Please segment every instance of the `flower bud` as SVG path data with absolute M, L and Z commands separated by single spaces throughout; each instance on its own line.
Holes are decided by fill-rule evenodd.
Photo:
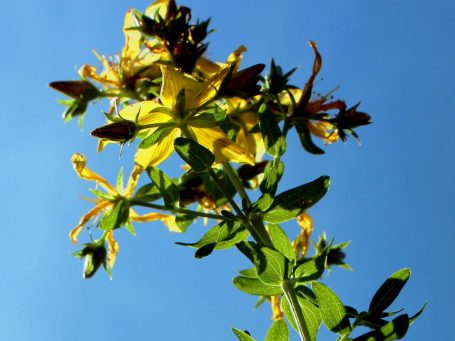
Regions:
M 98 128 L 92 131 L 90 135 L 103 139 L 116 142 L 126 142 L 134 138 L 138 130 L 138 128 L 135 122 L 127 120 L 121 120 L 123 121 L 114 122 Z

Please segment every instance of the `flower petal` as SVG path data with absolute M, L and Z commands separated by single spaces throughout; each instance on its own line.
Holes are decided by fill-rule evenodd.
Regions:
M 254 158 L 251 153 L 242 147 L 228 139 L 224 132 L 219 127 L 211 128 L 200 128 L 192 127 L 199 143 L 210 150 L 215 154 L 215 162 L 220 163 L 228 161 L 239 163 L 246 163 L 254 165 Z
M 101 185 L 104 189 L 110 193 L 116 193 L 116 189 L 107 182 L 103 177 L 87 168 L 86 165 L 86 158 L 81 154 L 76 153 L 72 156 L 71 160 L 74 168 L 79 177 L 86 180 L 95 181 Z
M 106 200 L 102 200 L 104 201 L 101 201 L 93 208 L 81 218 L 78 224 L 75 228 L 70 231 L 69 236 L 73 244 L 77 244 L 78 238 L 78 236 L 85 224 L 89 221 L 94 217 L 111 206 L 113 206 L 111 202 Z
M 170 134 L 157 143 L 148 148 L 139 148 L 136 153 L 135 158 L 135 163 L 144 169 L 149 166 L 155 166 L 159 164 L 165 160 L 171 155 L 174 150 L 173 145 L 176 135 L 179 131 L 178 129 L 174 129 Z M 152 133 L 153 131 L 149 132 Z
M 107 235 L 106 239 L 108 246 L 108 254 L 107 256 L 109 268 L 113 267 L 116 260 L 116 257 L 119 251 L 119 246 L 118 242 L 114 239 L 113 235 L 113 231 L 110 231 Z
M 183 232 L 183 230 L 177 225 L 175 220 L 175 216 L 171 215 L 164 214 L 162 213 L 161 213 L 154 212 L 143 215 L 130 217 L 133 221 L 142 222 L 148 222 L 152 221 L 161 220 L 169 230 L 171 232 Z

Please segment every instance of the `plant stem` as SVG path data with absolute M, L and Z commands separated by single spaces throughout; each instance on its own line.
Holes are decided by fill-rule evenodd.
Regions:
M 307 326 L 299 303 L 291 280 L 283 280 L 281 287 L 285 296 L 289 303 L 291 310 L 293 316 L 301 339 L 303 341 L 311 341 L 311 337 Z
M 229 162 L 224 162 L 223 165 L 223 169 L 227 175 L 229 179 L 235 188 L 242 199 L 247 201 L 248 205 L 251 205 L 251 202 L 244 188 L 244 187 L 240 181 L 233 168 L 230 164 Z
M 211 176 L 216 185 L 226 198 L 236 213 L 239 218 L 246 227 L 255 240 L 265 245 L 269 245 L 260 233 L 258 233 L 256 229 L 253 225 L 249 218 L 243 212 L 230 195 L 226 192 L 224 187 L 215 173 L 212 168 L 208 170 L 210 176 Z
M 178 207 L 171 208 L 156 204 L 145 202 L 132 200 L 131 205 L 141 206 L 160 210 L 169 211 L 174 213 L 178 213 L 191 215 L 203 217 L 220 220 L 223 220 L 227 219 L 225 217 L 221 215 L 202 212 L 181 208 L 176 208 Z

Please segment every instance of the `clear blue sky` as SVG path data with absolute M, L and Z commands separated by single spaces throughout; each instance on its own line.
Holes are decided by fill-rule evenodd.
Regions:
M 242 43 L 248 47 L 243 66 L 269 61 L 273 56 L 285 69 L 300 65 L 293 82 L 302 85 L 310 72 L 313 55 L 306 42 L 310 39 L 318 42 L 323 59 L 321 91 L 340 85 L 337 95 L 353 104 L 361 100 L 361 109 L 371 113 L 374 124 L 358 131 L 363 143 L 360 147 L 353 141 L 328 147 L 326 155 L 319 157 L 305 155 L 296 145 L 290 150 L 283 189 L 309 181 L 324 173 L 332 176 L 332 187 L 323 201 L 312 210 L 316 234 L 325 231 L 337 241 L 353 240 L 347 258 L 354 272 L 335 270 L 325 280 L 347 304 L 366 310 L 372 294 L 387 276 L 402 267 L 412 267 L 413 274 L 395 308 L 405 307 L 412 314 L 427 300 L 429 307 L 410 330 L 407 340 L 448 340 L 452 334 L 454 294 L 453 255 L 454 139 L 455 42 L 454 38 L 455 6 L 452 1 L 347 0 L 343 1 L 188 1 L 183 3 L 193 8 L 194 18 L 212 18 L 212 27 L 218 30 L 210 38 L 209 56 L 221 60 Z M 174 241 L 193 241 L 204 232 L 204 226 L 194 225 L 187 235 L 169 234 L 161 224 L 137 225 L 137 238 L 123 232 L 117 234 L 121 249 L 111 282 L 102 272 L 89 282 L 81 278 L 82 265 L 69 254 L 76 251 L 67 238 L 68 232 L 90 207 L 90 203 L 80 200 L 78 196 L 89 196 L 88 183 L 76 177 L 69 161 L 73 152 L 82 152 L 88 157 L 90 167 L 113 181 L 119 167 L 124 164 L 128 173 L 132 153 L 127 150 L 119 161 L 116 147 L 98 156 L 95 141 L 88 132 L 101 123 L 101 105 L 91 108 L 82 134 L 74 122 L 64 125 L 60 117 L 63 108 L 55 101 L 63 97 L 47 88 L 48 81 L 77 78 L 75 67 L 87 62 L 97 64 L 91 49 L 110 54 L 120 50 L 123 43 L 121 28 L 124 14 L 130 6 L 144 10 L 149 1 L 87 1 L 26 0 L 3 3 L 0 25 L 2 36 L 2 79 L 0 87 L 3 122 L 0 214 L 2 218 L 0 233 L 0 334 L 1 340 L 234 340 L 229 327 L 248 329 L 258 340 L 262 339 L 269 324 L 270 313 L 266 307 L 253 311 L 255 299 L 236 290 L 230 282 L 238 270 L 248 266 L 248 262 L 233 250 L 216 253 L 205 260 L 194 260 L 192 250 L 175 245 Z M 321 332 L 321 340 L 334 340 L 332 336 Z

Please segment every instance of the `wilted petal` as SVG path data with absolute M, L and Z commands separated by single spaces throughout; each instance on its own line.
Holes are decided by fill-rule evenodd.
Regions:
M 162 213 L 153 212 L 143 215 L 134 215 L 130 218 L 134 221 L 141 222 L 146 222 L 155 221 L 159 220 L 163 222 L 168 229 L 172 232 L 183 232 L 183 230 L 177 225 L 175 220 L 175 216 L 171 215 L 164 214 Z
M 331 143 L 336 142 L 339 138 L 336 128 L 334 125 L 328 122 L 309 122 L 308 124 L 308 128 L 311 133 L 316 136 L 320 138 L 325 142 L 330 144 Z
M 114 265 L 116 258 L 117 255 L 119 251 L 119 246 L 118 242 L 114 239 L 113 235 L 113 231 L 110 231 L 107 235 L 106 239 L 108 246 L 108 253 L 107 258 L 109 267 L 112 268 Z
M 313 223 L 311 218 L 306 212 L 301 214 L 297 217 L 297 222 L 300 226 L 301 230 L 298 237 L 300 246 L 301 246 L 301 253 L 302 257 L 306 255 L 307 251 L 308 251 L 309 245 L 310 236 L 313 230 Z
M 228 161 L 239 163 L 246 163 L 254 165 L 254 157 L 249 151 L 228 139 L 224 132 L 219 127 L 211 128 L 198 128 L 192 127 L 199 143 L 214 153 L 216 163 L 220 163 Z
M 108 183 L 103 177 L 87 168 L 86 165 L 86 158 L 81 154 L 76 153 L 72 156 L 71 160 L 74 168 L 76 172 L 81 178 L 92 181 L 96 181 L 98 183 L 110 193 L 116 193 L 115 188 Z
M 133 169 L 129 178 L 125 194 L 127 198 L 131 197 L 136 187 L 139 180 L 140 174 L 142 173 L 143 169 L 141 166 L 135 165 Z
M 85 224 L 89 221 L 94 217 L 105 210 L 111 206 L 113 206 L 112 205 L 111 201 L 104 200 L 100 202 L 99 201 L 98 205 L 93 208 L 80 219 L 79 223 L 74 229 L 70 231 L 69 236 L 73 244 L 77 244 L 79 234 L 83 228 Z

